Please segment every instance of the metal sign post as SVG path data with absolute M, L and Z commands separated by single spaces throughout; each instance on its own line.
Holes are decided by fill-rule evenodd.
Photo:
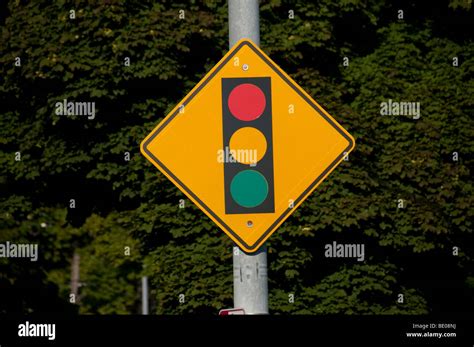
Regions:
M 233 250 L 233 274 L 234 296 L 234 307 L 243 308 L 245 314 L 268 314 L 268 288 L 267 265 L 267 249 L 264 244 L 258 251 L 252 254 L 247 254 L 238 247 L 236 245 Z M 252 40 L 256 45 L 260 45 L 259 14 L 259 7 L 258 0 L 229 0 L 228 5 L 229 27 L 229 48 L 233 47 L 238 41 L 244 38 Z

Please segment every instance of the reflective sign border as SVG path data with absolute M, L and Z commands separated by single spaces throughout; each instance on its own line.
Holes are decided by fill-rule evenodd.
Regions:
M 234 46 L 208 74 L 196 85 L 182 102 L 173 109 L 141 144 L 141 151 L 143 155 L 152 160 L 156 167 L 181 190 L 212 219 L 222 227 L 234 241 L 244 248 L 244 251 L 251 253 L 256 252 L 266 240 L 283 222 L 316 188 L 334 169 L 343 159 L 343 157 L 351 152 L 355 146 L 355 141 L 344 129 L 336 124 L 329 114 L 325 111 L 280 68 L 272 61 L 251 41 L 247 39 L 243 39 L 236 43 Z M 220 218 L 184 184 L 157 158 L 148 150 L 148 146 L 153 140 L 179 113 L 181 107 L 185 107 L 214 77 L 220 70 L 243 46 L 247 46 L 251 49 L 311 106 L 336 130 L 348 141 L 348 145 L 336 158 L 308 187 L 298 198 L 294 200 L 293 208 L 288 207 L 262 235 L 254 244 L 249 245 Z

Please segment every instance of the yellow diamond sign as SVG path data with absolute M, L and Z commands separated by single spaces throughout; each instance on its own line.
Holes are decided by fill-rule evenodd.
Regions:
M 223 230 L 238 245 L 246 252 L 255 252 L 270 236 L 332 171 L 354 147 L 354 138 L 344 129 L 263 52 L 249 40 L 240 40 L 219 62 L 144 140 L 141 145 L 141 152 L 149 160 Z

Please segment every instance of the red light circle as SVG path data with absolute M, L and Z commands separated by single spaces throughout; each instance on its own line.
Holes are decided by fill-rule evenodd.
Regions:
M 234 117 L 242 121 L 251 121 L 260 117 L 265 109 L 266 103 L 265 95 L 261 89 L 253 84 L 245 83 L 237 86 L 230 92 L 228 99 L 228 106 L 230 111 Z

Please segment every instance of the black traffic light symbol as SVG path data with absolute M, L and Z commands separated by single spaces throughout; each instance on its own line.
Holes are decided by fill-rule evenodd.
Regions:
M 274 191 L 272 121 L 271 77 L 255 77 L 253 78 L 222 78 L 223 142 L 224 150 L 226 154 L 224 164 L 225 204 L 226 214 L 274 213 Z

